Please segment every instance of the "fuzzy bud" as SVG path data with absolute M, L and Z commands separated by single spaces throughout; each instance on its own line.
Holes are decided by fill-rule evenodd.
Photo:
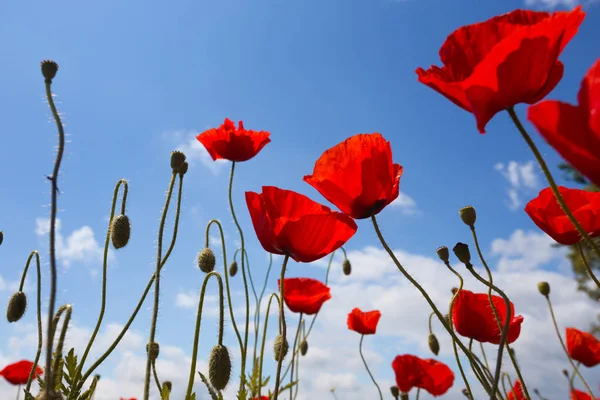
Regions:
M 473 227 L 475 223 L 476 219 L 476 213 L 475 209 L 471 206 L 467 206 L 460 209 L 459 213 L 460 217 L 464 223 L 470 227 Z
M 179 168 L 178 172 L 181 177 L 182 177 L 187 173 L 189 165 L 188 166 L 188 162 L 184 162 L 180 168 Z
M 397 386 L 393 386 L 389 388 L 393 397 L 396 398 L 399 396 L 399 390 Z
M 158 357 L 160 351 L 160 347 L 158 343 L 154 342 L 151 342 L 146 345 L 147 354 L 148 354 L 151 361 L 155 361 Z
M 458 243 L 457 243 L 453 249 L 453 251 L 457 258 L 468 267 L 472 266 L 471 265 L 470 260 L 471 262 L 471 256 L 468 245 L 460 242 Z
M 166 381 L 163 383 L 163 387 L 166 387 L 168 389 L 169 393 L 172 391 L 172 382 L 170 381 Z
M 216 262 L 215 256 L 212 250 L 209 247 L 205 248 L 198 254 L 197 259 L 198 266 L 202 272 L 207 273 L 207 274 L 214 270 Z
M 215 345 L 212 350 L 209 359 L 209 379 L 212 386 L 217 390 L 223 390 L 227 385 L 230 379 L 231 369 L 231 362 L 228 350 L 224 345 Z
M 25 293 L 21 291 L 18 291 L 13 294 L 10 299 L 7 308 L 7 312 L 6 314 L 8 322 L 12 323 L 17 321 L 21 319 L 25 312 L 27 307 L 27 297 Z
M 440 246 L 436 251 L 438 256 L 444 263 L 449 262 L 449 251 L 447 247 L 445 246 Z
M 232 278 L 233 277 L 237 274 L 238 269 L 238 265 L 237 261 L 234 260 L 230 265 L 229 270 L 229 274 Z
M 95 376 L 94 374 L 94 380 L 95 378 L 97 382 L 98 381 L 101 379 L 101 375 L 100 374 L 96 374 Z
M 538 290 L 543 296 L 548 297 L 550 293 L 550 286 L 548 282 L 539 282 L 538 285 Z
M 428 337 L 428 343 L 429 347 L 433 354 L 437 356 L 439 354 L 440 346 L 436 336 L 432 333 L 430 333 Z
M 349 276 L 351 273 L 352 268 L 351 265 L 350 261 L 348 259 L 344 259 L 342 263 L 342 267 L 343 273 L 347 276 Z
M 57 63 L 51 60 L 45 60 L 41 62 L 41 70 L 44 77 L 47 81 L 51 81 L 56 75 L 57 72 L 59 68 Z
M 307 353 L 308 348 L 308 344 L 306 340 L 303 340 L 300 344 L 300 352 L 302 356 L 305 356 Z
M 118 215 L 113 218 L 111 225 L 111 237 L 112 243 L 115 249 L 119 249 L 125 247 L 129 240 L 131 231 L 131 227 L 129 219 L 126 215 Z
M 4 235 L 3 236 L 3 231 L 0 231 L 0 245 L 2 244 Z
M 182 152 L 178 151 L 172 151 L 171 154 L 170 163 L 171 167 L 175 172 L 179 172 L 183 166 L 186 160 L 186 156 Z
M 274 345 L 274 352 L 273 350 L 275 362 L 276 361 L 280 361 L 284 359 L 287 354 L 289 347 L 287 340 L 281 335 L 278 335 L 275 340 Z

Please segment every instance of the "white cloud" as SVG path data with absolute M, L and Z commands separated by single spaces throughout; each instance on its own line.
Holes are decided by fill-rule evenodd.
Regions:
M 213 161 L 211 157 L 205 148 L 195 137 L 199 134 L 194 131 L 171 131 L 163 133 L 163 137 L 164 137 L 181 144 L 175 149 L 184 153 L 189 164 L 192 166 L 197 162 L 199 162 L 214 174 L 218 174 L 227 163 L 227 161 L 222 159 Z
M 508 164 L 500 163 L 495 164 L 494 169 L 502 174 L 509 184 L 509 188 L 507 189 L 508 199 L 507 205 L 512 211 L 516 210 L 522 206 L 523 202 L 521 196 L 534 193 L 541 185 L 539 178 L 537 174 L 536 165 L 533 161 L 522 163 L 515 161 L 510 161 Z
M 542 8 L 553 9 L 561 6 L 570 9 L 576 6 L 581 3 L 579 0 L 525 0 L 525 5 L 529 7 L 538 7 Z
M 408 215 L 412 215 L 418 212 L 416 203 L 413 198 L 401 192 L 399 195 L 389 206 L 400 209 L 403 214 Z

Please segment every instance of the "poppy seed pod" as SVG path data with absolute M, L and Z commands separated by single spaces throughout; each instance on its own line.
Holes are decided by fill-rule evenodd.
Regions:
M 229 274 L 232 278 L 233 277 L 237 274 L 238 269 L 238 265 L 237 261 L 234 260 L 231 264 L 229 268 Z
M 183 165 L 186 160 L 186 156 L 182 152 L 178 151 L 174 151 L 172 152 L 171 153 L 170 164 L 173 171 L 179 172 L 183 166 Z
M 392 396 L 396 398 L 399 396 L 399 390 L 397 386 L 391 386 L 390 389 Z
M 130 237 L 131 227 L 129 219 L 126 215 L 118 215 L 113 218 L 111 225 L 111 240 L 113 245 L 115 249 L 120 249 L 127 245 Z
M 449 262 L 449 249 L 445 246 L 440 246 L 436 251 L 438 256 L 444 263 Z
M 473 227 L 475 223 L 476 219 L 476 212 L 473 206 L 466 206 L 459 210 L 459 213 L 460 217 L 464 223 L 470 227 Z
M 468 267 L 472 266 L 470 262 L 471 260 L 471 256 L 468 245 L 460 242 L 458 243 L 457 243 L 453 249 L 453 251 L 457 258 Z
M 428 343 L 429 347 L 433 354 L 437 356 L 439 354 L 440 346 L 436 336 L 432 333 L 430 333 L 428 337 Z
M 305 356 L 307 353 L 308 348 L 308 344 L 306 340 L 303 340 L 300 344 L 300 352 L 302 356 Z
M 0 231 L 0 245 L 1 245 L 3 241 L 3 235 L 4 237 L 3 232 L 4 231 Z
M 209 359 L 209 379 L 212 386 L 218 390 L 223 390 L 227 385 L 230 379 L 231 369 L 231 362 L 228 350 L 224 345 L 215 345 L 212 350 Z
M 348 259 L 344 259 L 342 266 L 343 273 L 347 276 L 349 276 L 351 273 L 352 268 L 351 265 L 350 261 Z
M 10 299 L 7 308 L 7 312 L 6 314 L 8 322 L 12 323 L 17 321 L 21 319 L 25 312 L 27 307 L 27 297 L 25 293 L 21 291 L 18 291 L 13 294 Z
M 181 177 L 182 177 L 187 173 L 189 165 L 188 162 L 184 162 L 180 168 L 179 168 L 178 172 Z
M 548 297 L 550 293 L 550 286 L 548 282 L 539 282 L 537 286 L 538 286 L 538 290 L 543 296 Z
M 151 361 L 155 361 L 158 357 L 160 351 L 160 347 L 158 343 L 154 342 L 151 342 L 146 345 L 147 354 L 148 354 Z
M 46 80 L 50 80 L 50 81 L 55 77 L 57 72 L 59 68 L 57 63 L 51 60 L 45 60 L 41 62 L 41 70 L 43 75 Z
M 202 272 L 209 273 L 213 271 L 215 267 L 216 259 L 214 253 L 209 247 L 205 248 L 198 254 L 197 259 L 198 266 Z
M 278 335 L 275 340 L 274 345 L 274 357 L 275 361 L 279 361 L 278 362 L 283 360 L 287 354 L 289 347 L 287 340 L 281 335 Z

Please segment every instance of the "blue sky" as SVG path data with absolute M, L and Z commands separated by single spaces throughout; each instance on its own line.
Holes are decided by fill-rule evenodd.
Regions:
M 69 138 L 60 181 L 61 232 L 64 242 L 59 275 L 59 301 L 74 303 L 74 323 L 85 333 L 95 322 L 100 297 L 99 262 L 114 184 L 122 177 L 130 181 L 128 212 L 133 225 L 130 245 L 113 253 L 109 269 L 109 300 L 105 323 L 124 323 L 152 273 L 160 211 L 170 176 L 169 152 L 177 148 L 186 150 L 192 165 L 186 177 L 179 240 L 164 275 L 158 339 L 187 353 L 190 349 L 194 312 L 176 301 L 199 289 L 203 278 L 192 262 L 203 245 L 205 224 L 213 217 L 224 222 L 230 260 L 238 238 L 226 203 L 228 164 L 212 164 L 192 137 L 205 129 L 219 125 L 225 117 L 244 121 L 246 128 L 271 131 L 272 142 L 257 157 L 237 168 L 234 191 L 236 211 L 244 228 L 256 281 L 262 280 L 267 260 L 255 237 L 243 199 L 243 192 L 270 185 L 296 190 L 326 205 L 326 201 L 302 179 L 322 152 L 355 133 L 381 132 L 392 144 L 395 161 L 404 166 L 401 188 L 404 202 L 381 213 L 382 228 L 391 245 L 416 257 L 435 257 L 436 247 L 470 239 L 456 212 L 467 203 L 477 207 L 481 242 L 496 263 L 534 265 L 532 274 L 551 273 L 554 278 L 569 282 L 560 253 L 557 257 L 521 208 L 546 184 L 506 113 L 497 115 L 487 127 L 487 135 L 478 135 L 473 117 L 417 81 L 414 69 L 440 63 L 437 52 L 447 35 L 458 27 L 524 6 L 523 1 L 455 1 L 451 2 L 374 0 L 280 1 L 273 0 L 201 2 L 195 1 L 148 2 L 107 0 L 103 2 L 6 3 L 0 16 L 2 138 L 0 146 L 0 229 L 6 233 L 0 252 L 2 298 L 8 298 L 30 250 L 38 248 L 48 271 L 46 236 L 36 234 L 36 220 L 49 216 L 49 183 L 44 176 L 51 173 L 57 136 L 45 98 L 39 62 L 50 57 L 61 65 L 53 87 Z M 595 41 L 600 33 L 600 8 L 592 3 L 586 5 L 587 16 L 577 35 L 562 54 L 566 75 L 549 97 L 573 102 L 583 75 L 599 55 Z M 36 321 L 31 307 L 21 328 L 0 321 L 0 361 L 34 355 L 14 342 Z M 383 337 L 376 347 L 383 361 L 374 368 L 384 381 L 392 379 L 389 361 L 400 352 L 428 353 L 406 338 Z M 364 220 L 347 248 L 363 258 L 377 242 L 371 226 Z M 147 301 L 134 326 L 144 344 L 147 340 L 151 302 Z M 322 268 L 293 264 L 288 275 L 323 278 Z M 524 254 L 522 248 L 529 240 L 541 246 L 540 257 Z M 535 136 L 550 164 L 558 164 L 558 155 Z M 113 357 L 102 373 L 110 375 L 128 354 Z M 360 367 L 352 374 L 367 390 L 371 389 Z M 216 322 L 208 320 L 203 337 L 215 336 Z M 131 354 L 142 354 L 143 346 L 132 339 Z M 206 339 L 200 354 L 205 356 L 214 342 Z M 366 275 L 359 290 L 366 290 L 374 282 Z M 521 273 L 507 266 L 509 281 Z M 527 4 L 534 9 L 548 6 L 542 2 Z M 128 387 L 123 395 L 142 396 Z M 238 277 L 232 285 L 237 292 L 242 288 Z M 268 289 L 275 290 L 276 278 L 270 279 Z M 344 327 L 344 321 L 325 321 Z M 367 301 L 359 307 L 378 306 Z M 440 282 L 449 289 L 454 283 Z M 517 112 L 524 117 L 524 105 Z

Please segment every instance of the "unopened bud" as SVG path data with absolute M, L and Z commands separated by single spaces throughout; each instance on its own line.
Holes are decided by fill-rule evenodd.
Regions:
M 462 389 L 462 393 L 465 397 L 470 398 L 470 395 L 468 389 L 464 388 Z
M 351 271 L 352 269 L 350 261 L 348 259 L 344 259 L 342 263 L 342 267 L 343 273 L 347 276 L 351 274 Z
M 280 361 L 284 359 L 287 354 L 289 347 L 287 340 L 281 335 L 278 335 L 275 340 L 274 345 L 274 352 L 273 350 L 275 362 L 276 361 Z
M 148 354 L 151 361 L 155 361 L 158 357 L 160 349 L 160 347 L 158 343 L 154 342 L 151 342 L 146 345 L 147 354 Z
M 470 227 L 473 227 L 475 223 L 476 219 L 476 213 L 475 209 L 471 206 L 467 206 L 460 209 L 459 213 L 460 217 L 464 223 Z
M 131 227 L 129 219 L 126 215 L 121 214 L 113 218 L 111 225 L 111 237 L 112 243 L 115 249 L 119 249 L 125 247 L 130 239 Z
M 236 275 L 238 270 L 238 265 L 237 261 L 234 260 L 231 264 L 229 268 L 229 275 L 232 277 Z
M 455 295 L 456 293 L 459 289 L 456 287 L 452 287 L 451 290 L 452 295 Z
M 59 68 L 57 63 L 51 60 L 45 60 L 41 62 L 41 70 L 43 75 L 46 80 L 50 81 L 55 77 L 57 72 Z
M 21 319 L 25 312 L 27 307 L 27 297 L 25 293 L 21 291 L 18 291 L 13 294 L 10 299 L 7 308 L 6 314 L 8 322 L 12 323 L 17 321 Z
M 548 297 L 550 293 L 550 286 L 548 282 L 539 282 L 538 285 L 538 290 L 543 296 Z
M 565 377 L 570 378 L 568 370 L 564 369 L 563 368 L 562 372 Z
M 178 151 L 173 151 L 172 153 L 171 151 L 170 165 L 174 172 L 179 172 L 183 165 L 186 160 L 186 156 L 182 152 Z
M 428 337 L 428 343 L 429 347 L 433 354 L 437 356 L 439 354 L 440 346 L 436 336 L 432 333 L 430 333 Z
M 218 390 L 223 390 L 227 385 L 230 379 L 231 369 L 231 362 L 228 350 L 224 345 L 215 345 L 212 350 L 209 359 L 209 379 L 212 386 Z
M 167 388 L 169 392 L 169 394 L 172 390 L 172 382 L 170 381 L 165 381 L 163 384 L 163 386 Z
M 3 236 L 3 231 L 0 231 L 0 245 L 2 244 L 4 235 Z
M 471 265 L 470 260 L 471 262 L 471 257 L 468 245 L 460 242 L 458 243 L 457 243 L 453 249 L 453 251 L 457 258 L 468 267 L 472 266 Z
M 206 273 L 209 273 L 214 270 L 216 261 L 215 255 L 209 247 L 205 248 L 198 254 L 197 259 L 198 266 L 200 270 Z
M 449 251 L 447 247 L 445 246 L 440 246 L 436 251 L 438 256 L 444 263 L 449 262 Z
M 399 396 L 399 390 L 397 386 L 391 386 L 390 389 L 392 396 L 396 398 Z
M 178 171 L 179 175 L 182 177 L 187 173 L 189 165 L 188 166 L 188 162 L 184 162 Z
M 94 376 L 94 380 L 95 378 L 97 382 L 98 381 L 101 379 L 101 375 L 99 374 L 95 374 Z
M 300 351 L 302 356 L 305 356 L 307 353 L 308 348 L 308 344 L 306 340 L 303 340 L 300 345 Z

